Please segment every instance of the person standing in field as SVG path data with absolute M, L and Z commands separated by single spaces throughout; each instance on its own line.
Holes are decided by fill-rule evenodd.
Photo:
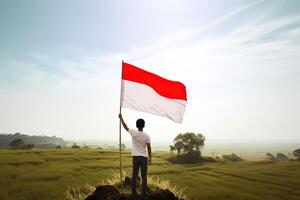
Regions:
M 129 129 L 123 119 L 122 114 L 119 114 L 119 117 L 124 128 L 128 132 L 129 132 L 132 138 L 132 156 L 133 170 L 132 175 L 131 190 L 133 195 L 137 195 L 136 184 L 137 176 L 139 171 L 139 167 L 141 169 L 142 185 L 142 194 L 143 196 L 147 196 L 147 178 L 148 160 L 150 164 L 152 160 L 151 149 L 151 142 L 150 135 L 149 135 L 143 131 L 143 130 L 145 126 L 145 121 L 142 119 L 138 119 L 136 122 L 136 126 L 138 130 Z

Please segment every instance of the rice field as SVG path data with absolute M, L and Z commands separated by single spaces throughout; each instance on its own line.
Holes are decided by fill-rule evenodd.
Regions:
M 190 199 L 213 200 L 235 199 L 268 200 L 300 200 L 300 162 L 296 161 L 289 161 L 281 162 L 251 161 L 232 163 L 206 163 L 185 165 L 173 164 L 165 160 L 170 157 L 170 152 L 154 152 L 153 158 L 153 162 L 149 167 L 149 174 L 157 178 L 169 180 L 171 184 L 183 189 L 186 196 Z M 65 199 L 65 194 L 69 187 L 81 190 L 86 190 L 86 184 L 95 186 L 102 181 L 112 177 L 112 170 L 118 170 L 119 165 L 118 152 L 92 149 L 81 149 L 77 150 L 69 149 L 51 150 L 35 149 L 33 150 L 0 150 L 0 200 L 9 200 L 61 200 Z M 123 169 L 127 174 L 131 174 L 131 156 L 130 152 L 123 152 Z

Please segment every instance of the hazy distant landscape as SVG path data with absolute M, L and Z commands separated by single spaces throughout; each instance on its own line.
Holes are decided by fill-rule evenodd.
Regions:
M 207 161 L 199 162 L 192 164 L 175 164 L 169 159 L 177 156 L 169 151 L 167 143 L 162 143 L 154 148 L 153 162 L 149 167 L 149 177 L 168 180 L 172 186 L 184 189 L 183 193 L 186 199 L 210 199 L 214 200 L 223 199 L 246 199 L 295 200 L 299 198 L 300 192 L 300 163 L 292 153 L 298 145 L 274 145 L 211 144 L 205 145 L 202 151 L 202 155 Z M 44 136 L 30 136 L 18 133 L 19 134 L 0 135 L 2 138 L 26 138 L 26 142 L 37 145 L 31 149 L 23 150 L 13 150 L 11 145 L 2 146 L 0 153 L 0 199 L 25 200 L 51 200 L 55 199 L 82 200 L 90 193 L 90 187 L 99 185 L 103 181 L 113 177 L 113 173 L 118 172 L 118 152 L 117 145 L 112 142 L 94 142 L 92 146 L 88 141 L 65 141 L 61 138 Z M 131 160 L 130 143 L 126 142 L 123 152 L 123 169 L 127 175 L 131 176 Z M 222 155 L 232 153 L 242 157 L 241 161 L 236 162 L 222 158 Z M 276 153 L 284 153 L 287 157 L 283 160 L 271 160 L 266 155 L 267 151 L 276 157 Z M 62 145 L 59 149 L 50 146 Z M 43 149 L 36 144 L 43 144 Z
M 297 149 L 300 145 L 298 141 L 287 143 L 289 142 L 275 143 L 262 143 L 240 142 L 225 142 L 227 141 L 211 142 L 207 141 L 205 145 L 202 149 L 202 154 L 206 156 L 215 156 L 234 153 L 241 156 L 246 160 L 252 161 L 265 159 L 265 156 L 267 152 L 274 154 L 280 152 L 286 154 L 291 154 L 293 150 Z M 8 144 L 15 138 L 25 138 L 25 142 L 28 143 L 33 144 L 37 147 L 50 148 L 54 148 L 58 145 L 70 147 L 75 143 L 82 147 L 86 146 L 90 148 L 94 148 L 113 149 L 117 150 L 119 148 L 117 141 L 111 141 L 89 140 L 74 140 L 70 141 L 66 140 L 61 137 L 57 136 L 50 136 L 28 135 L 20 133 L 16 133 L 12 134 L 0 134 L 0 148 L 9 148 Z M 155 141 L 152 145 L 153 150 L 158 151 L 168 151 L 170 150 L 169 146 L 172 142 L 163 141 L 159 142 Z M 124 144 L 127 150 L 131 150 L 131 141 L 123 141 L 122 143 Z

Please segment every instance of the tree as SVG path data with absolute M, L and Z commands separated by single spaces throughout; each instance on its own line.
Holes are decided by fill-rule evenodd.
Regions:
M 181 151 L 184 147 L 183 143 L 180 141 L 176 141 L 178 142 L 175 142 L 174 146 L 177 151 L 177 155 L 179 155 Z
M 199 152 L 197 153 L 201 154 L 200 149 L 204 146 L 205 138 L 202 134 L 196 134 L 192 132 L 188 132 L 183 134 L 182 133 L 177 135 L 174 140 L 175 146 L 176 147 L 176 143 L 179 147 L 183 146 L 183 149 L 186 154 L 190 155 L 194 153 L 195 152 Z M 178 149 L 178 148 L 175 149 L 179 150 Z
M 213 159 L 206 159 L 201 156 L 201 148 L 204 146 L 205 138 L 202 134 L 198 133 L 198 134 L 191 132 L 187 132 L 185 133 L 181 133 L 176 136 L 173 141 L 173 145 L 169 145 L 171 153 L 175 150 L 177 151 L 177 156 L 173 158 L 171 155 L 170 162 L 181 164 L 194 163 L 196 163 L 201 162 L 207 160 L 212 161 L 210 160 L 216 161 Z
M 71 148 L 75 149 L 79 149 L 81 147 L 75 143 L 74 142 Z
M 175 146 L 171 145 L 169 145 L 171 153 L 171 157 L 173 157 L 173 152 L 176 150 Z
M 293 154 L 296 158 L 297 156 L 297 158 L 300 162 L 300 149 L 297 149 L 293 151 Z
M 21 139 L 16 139 L 12 141 L 9 145 L 12 149 L 22 149 L 23 148 L 25 144 L 23 140 Z

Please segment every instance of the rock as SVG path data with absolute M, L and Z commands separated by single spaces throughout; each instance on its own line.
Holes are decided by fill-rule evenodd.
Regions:
M 148 200 L 178 200 L 177 196 L 176 198 L 175 196 L 172 192 L 167 189 L 163 190 L 165 189 L 159 189 L 153 192 L 148 195 Z
M 131 186 L 131 178 L 127 176 L 126 176 L 123 182 L 123 186 Z
M 120 194 L 119 190 L 114 186 L 110 185 L 99 185 L 95 190 L 92 195 L 88 196 L 85 200 L 112 200 L 116 195 Z
M 117 195 L 112 199 L 115 200 L 147 200 L 147 198 L 142 196 L 143 195 L 139 195 L 125 194 L 119 194 L 121 195 Z

